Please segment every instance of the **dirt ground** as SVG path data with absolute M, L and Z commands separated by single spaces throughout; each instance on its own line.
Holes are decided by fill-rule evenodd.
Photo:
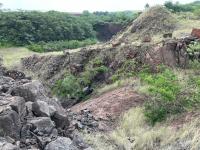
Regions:
M 132 87 L 124 87 L 106 93 L 96 98 L 93 98 L 89 100 L 76 105 L 71 108 L 72 112 L 78 113 L 82 110 L 87 109 L 91 111 L 93 116 L 97 119 L 104 122 L 110 123 L 116 119 L 120 116 L 125 112 L 131 108 L 134 107 L 141 105 L 144 102 L 145 98 L 144 96 L 140 95 L 132 89 L 130 88 Z

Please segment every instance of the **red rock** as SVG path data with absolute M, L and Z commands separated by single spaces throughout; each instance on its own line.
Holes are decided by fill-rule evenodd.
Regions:
M 192 31 L 191 35 L 200 39 L 200 29 L 198 29 L 194 28 Z

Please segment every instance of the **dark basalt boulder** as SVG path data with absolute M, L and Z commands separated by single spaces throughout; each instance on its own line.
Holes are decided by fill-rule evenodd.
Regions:
M 54 141 L 53 141 L 48 144 L 47 145 L 45 148 L 45 150 L 79 150 L 78 148 L 74 146 L 72 140 L 68 138 L 64 137 L 60 137 L 58 138 Z

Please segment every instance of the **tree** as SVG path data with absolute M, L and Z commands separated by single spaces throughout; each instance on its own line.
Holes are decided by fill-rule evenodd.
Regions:
M 148 9 L 150 6 L 148 3 L 145 5 L 145 9 Z

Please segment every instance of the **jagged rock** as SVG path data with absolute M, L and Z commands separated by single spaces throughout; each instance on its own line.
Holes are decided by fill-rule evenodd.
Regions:
M 24 73 L 22 72 L 21 72 L 14 70 L 8 70 L 7 72 L 6 70 L 5 76 L 11 77 L 11 78 L 16 80 L 17 79 L 25 79 L 26 77 Z
M 0 79 L 0 88 L 1 92 L 5 93 L 9 91 L 10 87 L 12 87 L 14 84 L 15 80 L 13 80 L 13 79 L 9 77 L 1 76 Z
M 24 79 L 25 75 L 15 72 L 5 70 L 0 76 L 0 137 L 4 136 L 12 138 L 14 140 L 6 141 L 0 141 L 0 149 L 5 150 L 16 150 L 20 149 L 24 150 L 39 149 L 54 149 L 58 148 L 59 150 L 65 149 L 78 150 L 78 149 L 71 140 L 65 137 L 61 137 L 57 138 L 59 136 L 64 136 L 71 137 L 72 133 L 75 129 L 68 119 L 68 117 L 65 111 L 57 99 L 48 97 L 42 84 L 38 81 L 33 81 L 32 83 L 29 79 Z M 79 142 L 79 147 L 83 147 L 82 142 Z M 54 141 L 52 140 L 57 139 Z
M 32 110 L 35 115 L 41 117 L 49 117 L 50 116 L 50 112 L 49 107 L 47 103 L 43 101 L 37 101 L 33 103 L 32 106 Z
M 5 138 L 1 138 L 0 136 L 0 150 L 19 150 L 19 147 L 14 145 L 13 144 L 8 142 Z
M 18 113 L 20 118 L 23 118 L 25 115 L 25 101 L 22 97 L 18 97 L 17 96 L 9 98 L 11 99 L 11 101 L 10 105 L 12 109 Z
M 53 106 L 49 106 L 49 110 L 50 116 L 53 116 L 55 114 L 56 110 L 57 109 Z
M 63 137 L 59 137 L 54 141 L 53 141 L 48 144 L 47 145 L 45 148 L 45 150 L 78 150 L 78 148 L 76 148 L 73 144 L 73 143 L 69 138 Z
M 50 121 L 52 120 L 48 117 L 36 117 L 38 118 L 34 118 L 30 120 L 28 120 L 28 123 L 32 125 L 33 132 L 36 134 L 40 133 L 45 134 L 46 134 L 50 135 L 52 131 L 55 127 L 55 125 L 53 121 Z
M 35 115 L 33 115 L 32 106 L 33 102 L 27 102 L 25 103 L 26 111 L 26 118 L 31 118 Z
M 70 123 L 69 122 L 67 115 L 59 112 L 57 110 L 51 118 L 55 123 L 56 124 L 56 128 L 61 128 L 61 129 L 65 127 L 68 127 Z
M 6 96 L 0 96 L 0 129 L 2 129 L 4 134 L 13 138 L 18 139 L 20 138 L 20 134 L 19 134 L 21 126 L 21 121 L 23 120 L 25 113 L 25 102 L 23 98 L 19 97 L 13 97 L 8 95 Z
M 8 110 L 4 110 L 0 115 L 0 129 L 2 130 L 3 134 L 11 137 L 15 139 L 20 139 L 20 127 L 21 127 L 19 115 L 14 111 L 10 109 L 6 109 Z
M 89 147 L 88 144 L 86 144 L 80 136 L 76 134 L 74 134 L 73 137 L 73 144 L 75 145 L 80 149 L 85 149 Z
M 34 102 L 38 100 L 42 100 L 46 99 L 45 92 L 43 85 L 38 81 L 32 81 L 34 82 L 27 83 L 20 86 L 18 86 L 13 89 L 11 94 L 14 95 L 19 96 L 24 98 L 26 102 L 30 101 Z

